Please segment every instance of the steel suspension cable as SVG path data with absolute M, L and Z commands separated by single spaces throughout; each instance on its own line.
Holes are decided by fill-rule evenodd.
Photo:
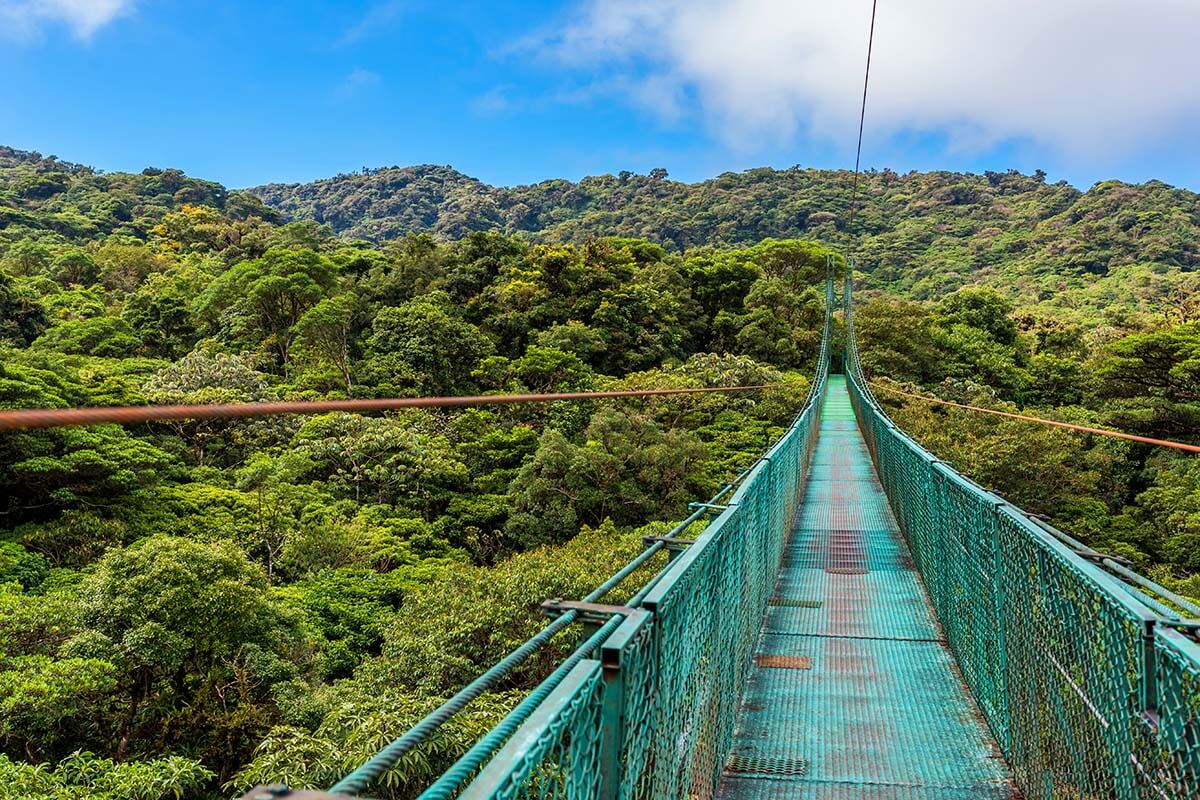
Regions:
M 908 392 L 884 385 L 875 381 L 866 381 L 871 387 L 891 394 L 922 401 L 933 404 L 953 407 L 971 411 L 1093 434 L 1181 450 L 1200 454 L 1200 446 L 1126 433 L 1122 432 L 1047 419 L 1043 418 L 960 403 Z
M 49 408 L 0 410 L 0 431 L 109 423 L 131 424 L 180 419 L 220 419 L 251 418 L 294 414 L 305 415 L 333 412 L 363 413 L 416 408 L 446 408 L 491 405 L 682 395 L 691 394 L 752 391 L 785 386 L 784 382 L 754 385 L 637 390 L 591 391 L 578 392 L 426 397 L 311 401 L 287 401 L 221 404 L 195 404 L 76 408 Z
M 446 723 L 470 703 L 499 683 L 556 635 L 578 619 L 579 613 L 569 609 L 435 709 L 415 725 L 329 788 L 330 793 L 355 795 L 364 791 L 398 763 L 403 756 L 425 742 Z M 547 696 L 578 661 L 594 650 L 615 627 L 615 618 L 596 632 L 504 718 L 501 723 L 478 742 L 445 774 L 426 790 L 437 797 L 460 786 L 465 780 L 529 715 L 538 704 Z M 650 546 L 583 598 L 583 602 L 597 602 L 666 547 L 660 540 Z M 722 486 L 705 507 L 715 503 L 737 487 L 753 470 L 753 465 Z M 668 537 L 681 533 L 708 513 L 708 508 L 697 509 L 669 532 Z M 625 605 L 634 609 L 653 586 L 658 576 L 644 585 Z
M 853 242 L 853 231 L 856 208 L 861 159 L 862 146 L 869 81 L 877 5 L 877 0 L 872 0 L 872 7 L 870 23 L 866 63 L 861 104 L 854 174 L 853 179 L 849 222 L 847 228 L 847 233 L 851 238 L 851 247 Z

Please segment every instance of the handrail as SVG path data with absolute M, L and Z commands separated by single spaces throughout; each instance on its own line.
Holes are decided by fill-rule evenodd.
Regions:
M 631 612 L 654 614 L 660 603 L 667 603 L 690 573 L 692 565 L 708 558 L 707 550 L 738 514 L 738 504 L 756 490 L 760 480 L 769 484 L 787 479 L 786 474 L 774 475 L 771 462 L 786 448 L 788 457 L 794 460 L 802 448 L 800 472 L 804 470 L 817 430 L 813 423 L 822 402 L 830 358 L 832 319 L 835 302 L 833 285 L 834 259 L 827 258 L 826 309 L 816 373 L 803 404 L 789 428 L 766 453 L 716 493 L 708 503 L 694 504 L 697 508 L 665 536 L 646 542 L 646 549 L 575 605 L 594 604 L 626 579 L 695 523 L 709 516 L 705 530 L 694 540 L 684 542 L 688 550 L 651 577 L 631 599 L 621 606 L 598 607 L 609 613 L 609 619 L 598 627 L 526 697 L 420 796 L 420 800 L 445 800 L 455 794 L 533 715 L 578 666 L 614 635 Z M 353 795 L 366 790 L 405 754 L 423 742 L 476 697 L 497 684 L 516 667 L 566 627 L 584 618 L 583 612 L 564 604 L 562 613 L 540 631 L 355 770 L 330 787 L 329 792 Z M 776 569 L 782 552 L 780 534 L 776 553 L 771 554 Z M 784 501 L 794 512 L 795 485 Z M 719 503 L 732 491 L 733 495 L 727 504 Z M 800 475 L 791 475 L 792 482 L 798 486 Z M 797 437 L 802 435 L 805 440 L 801 449 Z
M 1100 553 L 954 471 L 898 428 L 877 401 L 863 372 L 852 318 L 852 262 L 844 288 L 846 374 L 852 403 L 878 473 L 957 664 L 1014 773 L 1026 800 L 1078 797 L 1179 800 L 1200 797 L 1200 647 L 1193 638 L 1200 627 L 1200 607 L 1131 570 L 1114 557 Z
M 557 617 L 473 681 L 461 689 L 366 762 L 330 787 L 328 792 L 353 795 L 365 790 L 395 764 L 405 754 L 429 739 L 438 729 L 484 692 L 495 685 L 552 639 L 555 635 L 579 620 L 579 612 L 572 610 Z M 663 542 L 654 542 L 584 598 L 584 602 L 594 602 L 604 597 L 666 546 Z M 752 469 L 752 465 L 720 489 L 709 502 L 714 504 L 736 487 Z M 699 509 L 673 528 L 667 535 L 672 536 L 680 533 L 707 513 L 707 509 Z M 569 657 L 576 661 L 595 647 L 590 638 Z M 543 682 L 551 684 L 542 694 L 547 694 L 569 669 L 551 673 Z M 518 713 L 516 708 L 509 716 Z M 540 684 L 536 692 L 542 692 Z
M 1200 618 L 1200 606 L 1130 569 L 1115 558 L 1096 551 L 1051 524 L 1049 520 L 1041 515 L 1026 511 L 976 483 L 966 476 L 960 476 L 981 491 L 992 496 L 1048 533 L 1069 546 L 1076 555 L 1101 565 L 1122 581 L 1131 584 L 1129 588 L 1142 600 L 1146 597 L 1140 590 L 1149 591 L 1193 616 Z M 847 356 L 865 399 L 888 425 L 899 430 L 870 390 L 878 384 L 866 378 L 862 370 L 853 329 L 852 315 L 849 310 L 850 286 L 846 288 Z M 1074 427 L 1091 432 L 1118 436 L 1144 442 L 1171 445 L 1178 444 L 1097 429 L 1088 429 L 1057 422 L 1066 427 Z M 884 387 L 888 391 L 898 395 L 923 400 L 932 400 L 923 396 Z M 1175 612 L 1169 610 L 1163 614 L 1163 622 L 1178 621 L 1181 617 Z M 995 413 L 1020 419 L 1036 420 L 1035 418 L 993 411 Z M 975 410 L 975 407 L 938 400 L 942 403 Z M 903 435 L 916 447 L 925 450 L 909 436 Z

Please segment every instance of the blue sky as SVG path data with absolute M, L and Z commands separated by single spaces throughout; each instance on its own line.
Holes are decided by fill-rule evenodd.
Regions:
M 236 187 L 275 181 L 304 181 L 366 166 L 446 163 L 492 184 L 506 184 L 664 166 L 675 179 L 692 180 L 761 165 L 851 166 L 869 2 L 784 2 L 780 0 L 597 0 L 501 2 L 398 0 L 329 3 L 154 0 L 0 0 L 0 143 L 117 171 L 171 166 Z M 1041 169 L 1083 187 L 1108 176 L 1138 181 L 1153 177 L 1200 190 L 1200 95 L 1184 44 L 1200 23 L 1200 4 L 1164 0 L 1162 15 L 1120 0 L 1010 0 L 999 14 L 963 11 L 958 0 L 913 0 L 881 9 L 863 163 L 892 169 Z M 1103 22 L 1064 25 L 1063 6 L 1103 11 Z

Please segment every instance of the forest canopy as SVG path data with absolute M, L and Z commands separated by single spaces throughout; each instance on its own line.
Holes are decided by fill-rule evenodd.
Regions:
M 442 167 L 373 170 L 309 184 L 233 191 L 168 168 L 115 174 L 0 147 L 0 408 L 51 407 L 781 384 L 755 395 L 708 395 L 462 410 L 68 428 L 0 434 L 0 779 L 17 797 L 222 797 L 266 778 L 322 787 L 356 764 L 538 628 L 542 599 L 582 596 L 639 550 L 642 534 L 659 533 L 751 462 L 785 429 L 806 393 L 819 346 L 826 256 L 844 250 L 849 173 L 758 169 L 689 186 L 656 171 L 497 190 Z M 1033 174 L 870 173 L 856 265 L 856 318 L 865 367 L 876 381 L 953 399 L 1200 444 L 1200 319 L 1195 295 L 1200 197 L 1162 184 L 1101 183 L 1084 193 Z M 882 397 L 899 423 L 943 458 L 1006 497 L 1192 596 L 1200 595 L 1200 472 L 1193 460 L 1139 445 Z M 572 642 L 566 635 L 476 704 L 389 776 L 383 796 L 407 798 L 488 729 Z

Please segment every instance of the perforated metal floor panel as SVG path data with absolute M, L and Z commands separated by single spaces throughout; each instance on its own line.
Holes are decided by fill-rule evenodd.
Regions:
M 720 800 L 759 800 L 859 798 L 863 800 L 988 800 L 1015 797 L 1011 775 L 957 673 L 856 427 L 842 376 L 831 376 L 822 417 L 821 435 L 795 530 L 786 550 L 774 600 L 765 614 L 754 667 L 744 691 L 733 750 L 717 793 Z

